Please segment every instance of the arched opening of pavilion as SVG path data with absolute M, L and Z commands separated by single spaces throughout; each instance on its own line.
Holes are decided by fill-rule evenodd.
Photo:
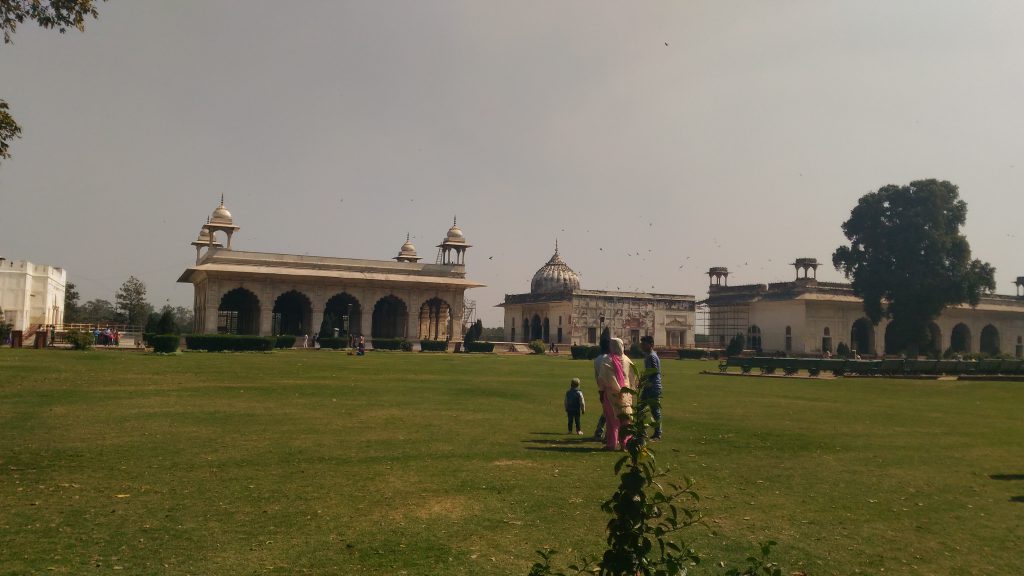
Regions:
M 359 333 L 362 325 L 361 320 L 362 315 L 360 302 L 353 296 L 344 291 L 333 296 L 326 302 L 324 310 L 324 319 L 320 329 L 320 337 L 333 337 L 335 328 L 339 335 L 350 335 Z
M 408 322 L 408 309 L 404 301 L 393 295 L 382 297 L 375 305 L 372 318 L 372 338 L 405 338 Z
M 752 325 L 748 327 L 746 341 L 746 348 L 752 350 L 759 351 L 762 347 L 762 332 L 758 325 Z
M 271 330 L 273 335 L 295 335 L 299 336 L 311 334 L 314 329 L 311 325 L 312 313 L 312 304 L 308 297 L 294 289 L 279 295 L 274 304 Z
M 530 324 L 529 320 L 524 317 L 522 323 L 522 329 L 521 336 L 523 342 L 527 342 L 531 339 L 529 338 L 530 334 Z
M 531 320 L 530 329 L 530 341 L 543 339 L 543 328 L 541 319 L 538 314 L 534 314 Z
M 542 340 L 546 343 L 550 343 L 550 320 L 546 316 L 543 320 L 543 327 Z
M 833 350 L 832 342 L 832 338 L 831 334 L 830 327 L 825 327 L 823 328 L 821 349 L 822 353 L 827 353 L 831 354 Z
M 435 297 L 426 301 L 421 305 L 419 313 L 419 331 L 418 338 L 422 340 L 440 340 L 447 341 L 451 339 L 451 315 L 450 304 L 439 298 Z
M 951 334 L 950 351 L 957 353 L 968 353 L 971 349 L 971 330 L 966 324 L 960 323 L 953 327 Z
M 884 337 L 884 354 L 891 355 L 903 353 L 903 348 L 897 341 L 897 333 L 894 327 L 894 322 L 889 322 L 886 326 Z
M 260 307 L 258 298 L 254 293 L 244 288 L 236 288 L 229 291 L 222 296 L 218 309 L 217 333 L 227 334 L 256 335 L 259 331 L 259 321 Z
M 875 355 L 875 335 L 874 326 L 868 318 L 860 318 L 852 324 L 850 339 L 853 349 L 863 355 Z
M 980 336 L 980 352 L 988 355 L 995 356 L 1000 354 L 1000 338 L 998 329 L 989 323 L 982 330 Z

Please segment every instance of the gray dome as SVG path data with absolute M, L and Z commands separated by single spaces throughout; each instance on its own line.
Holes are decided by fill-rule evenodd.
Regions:
M 531 283 L 531 294 L 546 294 L 569 293 L 580 288 L 580 276 L 574 271 L 562 260 L 556 246 L 556 251 L 546 264 L 535 273 Z

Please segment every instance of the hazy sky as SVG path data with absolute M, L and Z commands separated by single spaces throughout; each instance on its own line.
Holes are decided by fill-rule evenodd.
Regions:
M 469 276 L 489 286 L 469 292 L 487 325 L 498 325 L 503 294 L 527 292 L 532 275 L 550 256 L 557 237 L 565 260 L 582 275 L 584 287 L 705 295 L 708 266 L 729 266 L 734 284 L 791 279 L 793 257 L 810 256 L 826 262 L 843 239 L 840 227 L 859 196 L 886 184 L 932 177 L 954 181 L 970 206 L 966 231 L 975 255 L 995 265 L 1000 292 L 1013 293 L 1012 279 L 1024 274 L 1021 177 L 1024 165 L 1024 1 L 921 1 L 485 2 L 114 0 L 100 5 L 100 19 L 63 36 L 24 25 L 0 52 L 0 96 L 8 101 L 25 134 L 0 168 L 0 256 L 63 266 L 85 299 L 110 298 L 129 273 L 146 281 L 153 303 L 191 304 L 192 287 L 174 282 L 195 257 L 191 242 L 223 193 L 241 231 L 233 239 L 236 249 L 379 259 L 393 257 L 409 231 L 422 256 L 432 260 L 454 213 L 473 246 L 466 259 Z M 819 270 L 819 279 L 841 280 L 830 264 Z

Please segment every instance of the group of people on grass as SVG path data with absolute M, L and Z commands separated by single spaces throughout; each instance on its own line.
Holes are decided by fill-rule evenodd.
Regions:
M 606 450 L 618 450 L 626 448 L 619 437 L 621 428 L 630 422 L 633 411 L 633 394 L 624 388 L 636 391 L 638 387 L 637 377 L 632 368 L 633 362 L 626 356 L 623 341 L 617 338 L 602 339 L 600 345 L 601 353 L 594 361 L 594 375 L 603 411 L 594 434 L 595 441 L 604 441 Z M 652 336 L 643 336 L 640 343 L 644 356 L 644 372 L 648 373 L 647 381 L 641 393 L 640 401 L 648 402 L 655 422 L 655 432 L 651 439 L 658 442 L 662 436 L 662 423 L 660 401 L 662 393 L 662 382 L 659 357 L 654 349 Z M 564 405 L 567 415 L 568 433 L 582 435 L 580 419 L 586 408 L 584 395 L 580 389 L 580 378 L 574 378 L 565 396 Z

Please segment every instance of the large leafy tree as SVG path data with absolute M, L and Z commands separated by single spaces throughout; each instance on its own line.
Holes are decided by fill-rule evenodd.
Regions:
M 78 317 L 79 301 L 80 295 L 75 284 L 71 282 L 68 282 L 65 287 L 64 322 L 78 322 Z
M 117 321 L 117 315 L 116 310 L 113 304 L 107 300 L 103 299 L 95 299 L 86 302 L 78 307 L 76 321 L 80 322 L 101 324 L 106 323 L 113 323 Z
M 927 327 L 947 306 L 965 303 L 977 305 L 982 294 L 995 290 L 994 267 L 972 257 L 968 241 L 960 230 L 966 221 L 967 205 L 959 196 L 958 187 L 947 181 L 918 180 L 903 186 L 889 185 L 862 196 L 841 229 L 851 243 L 840 247 L 833 253 L 833 264 L 851 280 L 854 292 L 864 300 L 864 312 L 876 326 L 884 317 L 891 320 L 891 343 L 914 355 L 929 339 Z
M 100 0 L 0 0 L 0 29 L 3 33 L 4 44 L 10 43 L 18 25 L 26 21 L 33 22 L 46 29 L 56 29 L 62 34 L 72 27 L 83 32 L 87 18 L 91 17 L 95 18 L 98 14 L 96 6 Z M 20 136 L 21 129 L 9 112 L 8 104 L 0 98 L 0 159 L 10 158 L 9 145 L 12 140 Z
M 146 301 L 146 287 L 144 283 L 134 276 L 130 276 L 121 286 L 115 297 L 117 308 L 123 315 L 126 323 L 132 325 L 138 325 L 145 324 L 153 307 Z

